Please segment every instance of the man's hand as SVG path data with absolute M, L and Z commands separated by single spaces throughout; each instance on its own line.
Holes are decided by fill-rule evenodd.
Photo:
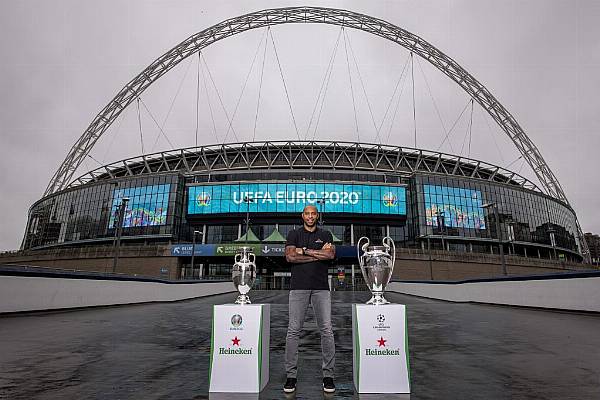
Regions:
M 316 250 L 308 249 L 306 250 L 305 254 L 312 256 L 320 260 L 331 260 L 335 258 L 335 246 L 328 242 L 323 245 L 323 246 L 320 250 Z
M 302 263 L 313 262 L 317 260 L 317 258 L 313 256 L 307 254 L 303 254 L 303 248 L 298 248 L 292 245 L 285 246 L 285 252 L 286 260 L 291 263 L 295 263 L 298 264 Z

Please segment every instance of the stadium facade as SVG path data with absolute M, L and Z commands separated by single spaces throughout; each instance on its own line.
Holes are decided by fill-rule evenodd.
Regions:
M 566 204 L 541 192 L 535 184 L 516 173 L 484 162 L 432 151 L 383 145 L 346 142 L 251 142 L 208 146 L 170 151 L 119 161 L 94 170 L 76 179 L 66 188 L 46 196 L 31 207 L 21 250 L 32 252 L 56 248 L 114 246 L 123 198 L 129 199 L 122 217 L 122 246 L 167 246 L 170 250 L 163 256 L 177 258 L 177 272 L 170 271 L 170 277 L 190 275 L 191 244 L 195 239 L 195 265 L 201 266 L 203 276 L 221 276 L 229 274 L 232 254 L 239 245 L 247 243 L 255 247 L 261 270 L 268 276 L 285 275 L 286 267 L 283 257 L 283 242 L 287 232 L 300 224 L 300 212 L 306 204 L 315 204 L 322 213 L 324 227 L 332 231 L 339 249 L 338 266 L 356 264 L 354 243 L 363 235 L 378 243 L 386 234 L 392 237 L 399 248 L 466 254 L 498 254 L 500 242 L 506 255 L 540 259 L 556 259 L 577 262 L 582 260 L 574 211 Z

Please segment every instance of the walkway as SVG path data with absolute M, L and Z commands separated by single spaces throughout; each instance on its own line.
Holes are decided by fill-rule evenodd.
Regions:
M 211 304 L 230 303 L 235 299 L 234 293 L 182 302 L 140 305 L 0 317 L 0 399 L 207 399 Z M 471 304 L 455 304 L 388 293 L 387 298 L 393 302 L 407 304 L 413 399 L 596 399 L 600 392 L 600 316 Z M 335 292 L 333 309 L 337 354 L 337 393 L 332 396 L 324 396 L 321 389 L 319 340 L 312 312 L 306 325 L 307 331 L 302 340 L 297 399 L 342 398 L 357 398 L 352 385 L 351 303 L 367 301 L 367 292 Z M 260 399 L 285 399 L 281 388 L 285 376 L 283 360 L 287 322 L 287 292 L 281 291 L 250 292 L 254 303 L 271 303 L 271 360 L 270 381 Z

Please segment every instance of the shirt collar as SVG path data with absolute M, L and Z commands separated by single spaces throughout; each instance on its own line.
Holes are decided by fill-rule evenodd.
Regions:
M 302 230 L 306 233 L 315 233 L 319 231 L 319 227 L 317 226 L 314 231 L 310 231 L 305 228 L 303 224 L 302 226 Z

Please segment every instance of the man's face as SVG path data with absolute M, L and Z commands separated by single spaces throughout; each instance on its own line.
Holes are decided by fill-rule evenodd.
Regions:
M 305 225 L 309 227 L 313 227 L 316 223 L 318 219 L 318 213 L 316 207 L 312 206 L 306 206 L 303 211 L 302 216 L 303 221 Z

